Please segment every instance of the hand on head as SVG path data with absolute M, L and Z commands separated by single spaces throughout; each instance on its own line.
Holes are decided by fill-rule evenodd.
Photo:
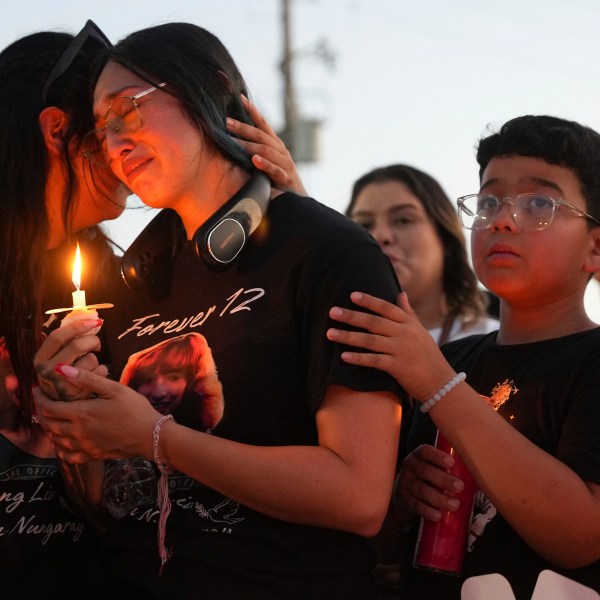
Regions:
M 255 126 L 249 125 L 231 118 L 227 118 L 227 126 L 230 131 L 237 136 L 236 140 L 252 155 L 252 161 L 255 167 L 267 174 L 276 188 L 285 191 L 292 191 L 304 196 L 308 195 L 297 171 L 296 166 L 290 153 L 283 142 L 277 135 L 252 102 L 242 95 L 242 101 Z

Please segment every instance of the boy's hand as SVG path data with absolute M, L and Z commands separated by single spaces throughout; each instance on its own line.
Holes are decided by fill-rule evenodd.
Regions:
M 459 500 L 452 496 L 464 489 L 464 483 L 459 479 L 449 474 L 448 470 L 454 465 L 454 457 L 430 445 L 421 445 L 408 455 L 403 463 L 395 485 L 393 501 L 396 508 L 405 519 L 409 515 L 419 515 L 430 521 L 440 521 L 444 510 L 456 511 L 459 506 Z
M 353 347 L 352 351 L 345 351 L 340 355 L 343 361 L 356 365 L 377 368 L 388 373 L 398 381 L 410 396 L 421 402 L 425 402 L 456 374 L 445 359 L 435 341 L 428 331 L 423 327 L 412 309 L 404 292 L 400 294 L 397 305 L 364 293 L 354 292 L 350 295 L 353 303 L 367 311 L 363 312 L 334 306 L 330 311 L 330 317 L 338 322 L 352 326 L 352 330 L 331 328 L 327 332 L 328 340 Z

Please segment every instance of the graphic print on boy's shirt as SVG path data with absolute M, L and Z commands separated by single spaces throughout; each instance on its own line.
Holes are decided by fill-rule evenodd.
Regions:
M 466 550 L 472 553 L 476 540 L 483 535 L 486 527 L 494 518 L 497 514 L 497 510 L 491 501 L 480 488 L 476 493 L 473 508 L 473 513 L 468 535 Z M 513 396 L 517 394 L 518 389 L 512 380 L 505 379 L 502 383 L 497 384 L 493 389 L 489 396 L 485 398 L 489 405 L 496 411 L 503 405 Z

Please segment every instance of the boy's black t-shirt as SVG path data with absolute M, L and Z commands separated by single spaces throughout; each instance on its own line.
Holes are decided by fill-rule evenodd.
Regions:
M 193 333 L 204 336 L 214 359 L 224 397 L 224 413 L 211 435 L 260 446 L 318 445 L 315 417 L 328 386 L 339 385 L 357 390 L 402 392 L 394 380 L 380 371 L 348 365 L 340 359 L 341 347 L 326 340 L 326 329 L 334 324 L 327 315 L 333 305 L 350 306 L 349 294 L 357 289 L 394 302 L 399 290 L 393 268 L 375 241 L 359 225 L 314 201 L 286 193 L 273 200 L 266 218 L 233 265 L 220 273 L 207 267 L 189 243 L 175 262 L 169 297 L 162 302 L 123 290 L 111 300 L 116 306 L 104 316 L 111 356 L 111 373 L 117 380 L 129 358 L 166 340 Z M 349 533 L 281 521 L 252 510 L 178 472 L 168 477 L 172 511 L 167 524 L 166 545 L 174 550 L 162 576 L 158 578 L 157 511 L 152 505 L 137 509 L 129 516 L 113 522 L 104 539 L 108 573 L 114 576 L 110 597 L 122 590 L 145 590 L 149 597 L 216 598 L 371 598 L 375 590 L 370 573 L 374 559 L 364 539 Z M 202 411 L 202 397 L 185 394 L 174 414 L 178 422 L 198 429 L 197 411 Z
M 467 382 L 481 394 L 504 402 L 498 411 L 511 425 L 540 448 L 564 463 L 584 480 L 600 485 L 600 403 L 598 397 L 600 386 L 600 327 L 592 330 L 544 341 L 514 345 L 500 345 L 496 343 L 497 332 L 482 336 L 475 336 L 449 343 L 443 347 L 444 354 L 455 370 L 467 372 Z M 600 592 L 600 560 L 583 568 L 569 570 L 555 567 L 532 550 L 514 530 L 481 491 L 476 498 L 472 528 L 478 535 L 470 535 L 462 577 L 455 578 L 412 569 L 409 574 L 410 588 L 406 593 L 408 599 L 435 598 L 459 599 L 462 582 L 468 577 L 498 572 L 508 579 L 518 600 L 530 600 L 539 574 L 544 569 L 552 570 Z M 430 417 L 415 410 L 407 448 L 412 450 L 422 443 L 434 444 L 436 429 Z

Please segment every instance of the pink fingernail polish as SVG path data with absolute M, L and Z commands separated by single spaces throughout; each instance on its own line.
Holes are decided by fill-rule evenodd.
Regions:
M 57 363 L 55 366 L 55 372 L 66 377 L 71 378 L 76 378 L 79 373 L 79 369 L 76 368 L 70 365 L 65 364 L 61 363 Z

